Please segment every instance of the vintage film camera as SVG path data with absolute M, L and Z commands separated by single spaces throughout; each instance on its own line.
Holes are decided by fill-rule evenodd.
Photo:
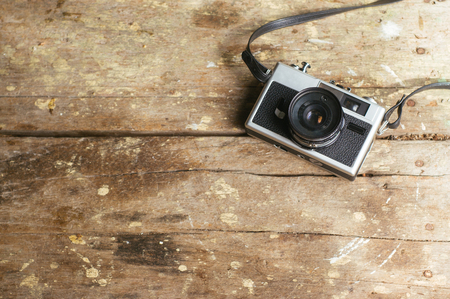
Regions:
M 359 97 L 341 86 L 322 81 L 307 74 L 306 71 L 309 65 L 305 63 L 303 68 L 278 63 L 266 84 L 245 124 L 248 134 L 272 144 L 281 150 L 289 152 L 337 175 L 353 181 L 371 148 L 379 126 L 385 113 L 385 109 L 372 100 Z
M 369 4 L 338 8 L 292 16 L 272 21 L 258 28 L 250 37 L 246 49 L 242 54 L 243 60 L 255 78 L 259 81 L 266 84 L 245 124 L 248 134 L 275 145 L 279 149 L 289 152 L 337 175 L 354 181 L 377 135 L 381 135 L 388 129 L 396 129 L 400 124 L 402 109 L 408 99 L 418 93 L 433 89 L 450 89 L 450 82 L 431 83 L 417 89 L 407 96 L 406 95 L 387 111 L 370 98 L 361 98 L 333 82 L 327 83 L 305 73 L 310 64 L 304 63 L 303 68 L 278 63 L 273 71 L 267 68 L 256 59 L 250 48 L 251 43 L 260 36 L 275 30 L 316 20 L 357 9 L 380 6 L 399 2 L 403 0 L 378 0 Z M 396 110 L 398 118 L 390 123 L 390 118 Z

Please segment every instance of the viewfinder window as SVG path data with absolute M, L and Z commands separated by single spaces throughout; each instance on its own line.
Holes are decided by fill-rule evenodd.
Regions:
M 366 113 L 370 105 L 366 103 L 350 97 L 348 96 L 346 96 L 343 102 L 342 106 L 354 112 L 364 116 Z

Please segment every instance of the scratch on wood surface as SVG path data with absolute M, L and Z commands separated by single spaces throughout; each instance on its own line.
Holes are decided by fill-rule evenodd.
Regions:
M 359 238 L 355 238 L 344 247 L 337 252 L 339 253 L 332 258 L 327 260 L 330 260 L 330 264 L 334 264 L 338 262 L 341 259 L 347 256 L 361 246 L 366 244 L 371 240 L 369 239 Z
M 352 76 L 357 76 L 357 73 L 353 70 L 350 68 L 348 68 L 348 72 L 346 72 Z
M 419 187 L 419 183 L 416 183 L 417 188 L 416 189 L 416 201 L 420 200 L 419 199 L 420 192 Z
M 379 265 L 379 269 L 380 268 L 388 262 L 394 255 L 401 244 L 400 242 L 397 246 L 388 257 L 387 259 L 382 262 L 383 263 Z
M 317 39 L 308 39 L 308 42 L 316 44 L 332 44 L 334 43 L 329 41 Z
M 389 66 L 382 64 L 381 63 L 381 67 L 387 72 L 394 77 L 396 82 L 400 84 L 401 86 L 405 86 L 405 84 L 403 82 L 398 76 Z

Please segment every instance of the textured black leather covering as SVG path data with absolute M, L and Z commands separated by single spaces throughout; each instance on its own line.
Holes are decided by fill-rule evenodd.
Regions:
M 367 123 L 345 113 L 344 112 L 345 125 L 337 141 L 330 146 L 316 149 L 311 149 L 347 166 L 352 166 L 363 145 L 372 126 L 371 124 Z M 253 123 L 271 131 L 286 138 L 292 139 L 288 127 L 287 120 L 280 120 L 275 114 L 275 110 L 281 98 L 290 101 L 299 92 L 276 82 L 272 82 L 267 92 L 261 102 L 253 119 Z M 348 123 L 352 123 L 365 129 L 364 136 L 346 128 Z M 299 147 L 304 148 L 300 144 Z
M 290 102 L 298 92 L 277 82 L 272 82 L 272 83 L 259 107 L 257 112 L 254 117 L 253 122 L 277 134 L 290 139 L 290 135 L 284 120 L 279 119 L 275 114 L 275 110 L 280 99 L 286 100 Z

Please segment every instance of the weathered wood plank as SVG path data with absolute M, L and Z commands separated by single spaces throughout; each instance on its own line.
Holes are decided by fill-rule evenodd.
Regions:
M 240 135 L 245 134 L 244 124 L 261 89 L 257 88 L 234 90 L 230 93 L 222 88 L 220 95 L 214 94 L 203 98 L 196 96 L 189 97 L 177 96 L 171 97 L 119 98 L 70 98 L 50 97 L 0 98 L 0 134 L 7 135 L 51 136 L 104 136 L 175 135 Z M 399 129 L 387 131 L 386 135 L 397 135 L 435 133 L 449 135 L 450 125 L 450 93 L 444 97 L 443 92 L 434 91 L 414 98 L 416 104 L 412 107 L 404 107 L 402 125 Z M 362 89 L 355 92 L 362 96 L 375 95 L 376 100 L 388 99 L 386 107 L 395 103 L 405 93 L 413 91 L 386 89 L 379 90 L 369 89 Z
M 185 298 L 246 298 L 252 296 L 270 298 L 444 298 L 450 296 L 448 277 L 450 273 L 447 265 L 450 254 L 448 243 L 433 243 L 326 236 L 302 234 L 201 232 L 184 234 L 164 233 L 154 233 L 69 235 L 27 234 L 3 235 L 0 256 L 0 288 L 3 298 L 63 298 L 68 296 L 83 298 Z
M 3 154 L 1 167 L 2 187 L 1 225 L 5 232 L 52 233 L 77 229 L 81 233 L 90 233 L 94 230 L 112 233 L 118 230 L 132 233 L 146 231 L 162 233 L 208 229 L 215 230 L 298 232 L 420 240 L 447 240 L 449 218 L 447 214 L 449 185 L 447 142 L 406 142 L 381 142 L 380 152 L 379 169 L 389 172 L 389 176 L 360 177 L 353 183 L 318 172 L 314 167 L 302 172 L 306 164 L 292 156 L 281 154 L 251 138 L 217 138 L 217 140 L 192 138 L 106 139 L 23 139 L 5 138 L 9 154 Z M 405 151 L 410 165 L 402 166 L 413 173 L 394 176 L 388 166 L 401 170 Z M 443 165 L 431 157 L 429 150 L 435 143 L 437 147 L 432 153 L 443 156 Z M 423 159 L 428 177 L 415 165 L 418 158 Z M 423 145 L 418 157 L 407 152 L 419 147 L 415 143 Z M 398 147 L 395 158 L 390 155 L 390 144 Z
M 266 21 L 312 9 L 307 1 L 275 4 L 257 0 L 246 3 L 191 1 L 140 2 L 136 0 L 128 3 L 53 0 L 34 2 L 2 1 L 2 11 L 6 11 L 1 20 L 2 40 L 0 44 L 0 88 L 3 96 L 0 100 L 0 133 L 9 134 L 69 136 L 109 134 L 133 135 L 184 134 L 244 134 L 243 123 L 260 90 L 239 57 L 251 32 Z M 314 65 L 311 74 L 325 80 L 335 79 L 346 86 L 353 86 L 360 96 L 376 96 L 380 104 L 390 106 L 398 100 L 403 92 L 410 92 L 421 85 L 449 78 L 448 31 L 439 16 L 450 10 L 449 2 L 438 2 L 434 5 L 417 0 L 384 7 L 348 13 L 291 29 L 281 30 L 260 39 L 255 46 L 261 60 L 271 67 L 278 61 L 290 63 L 306 60 Z M 404 129 L 400 128 L 395 134 L 416 133 L 440 133 L 448 135 L 449 94 L 441 92 L 417 96 L 417 106 L 405 111 Z M 316 1 L 316 10 L 342 5 Z
M 431 240 L 448 240 L 449 218 L 447 213 L 448 207 L 449 180 L 448 176 L 436 178 L 426 177 L 386 177 L 362 178 L 352 185 L 336 178 L 305 177 L 289 178 L 201 172 L 175 173 L 114 176 L 59 178 L 52 180 L 37 180 L 32 182 L 7 184 L 2 189 L 1 227 L 4 232 L 52 233 L 76 230 L 83 234 L 99 231 L 111 233 L 119 231 L 134 233 L 149 231 L 161 233 L 200 230 L 299 232 L 354 236 L 365 236 L 398 239 Z
M 202 170 L 217 172 L 247 173 L 257 175 L 301 176 L 308 175 L 329 175 L 329 173 L 294 156 L 276 149 L 270 145 L 250 137 L 151 137 L 129 138 L 23 138 L 5 137 L 0 139 L 0 147 L 4 149 L 0 154 L 1 167 L 4 180 L 15 181 L 71 177 L 77 174 L 84 176 L 119 175 Z M 406 175 L 441 176 L 450 174 L 450 141 L 398 141 L 376 140 L 359 174 L 380 176 L 391 175 Z
M 224 82 L 242 87 L 242 76 L 251 77 L 239 57 L 251 32 L 261 25 L 273 19 L 312 10 L 307 0 L 276 4 L 257 1 L 242 3 L 222 1 L 188 1 L 142 2 L 137 0 L 125 3 L 80 1 L 54 1 L 32 2 L 3 1 L 2 8 L 9 13 L 2 17 L 4 64 L 2 85 L 10 95 L 38 95 L 32 86 L 48 87 L 47 95 L 86 96 L 91 88 L 103 86 L 104 92 L 94 90 L 97 95 L 122 96 L 123 88 L 137 89 L 136 96 L 148 96 L 147 88 L 166 85 L 166 89 L 189 85 L 223 86 Z M 448 43 L 444 43 L 448 33 L 440 18 L 450 7 L 448 3 L 442 2 L 435 5 L 416 0 L 388 6 L 351 12 L 297 27 L 278 31 L 257 42 L 269 49 L 262 59 L 271 63 L 282 60 L 304 59 L 319 63 L 315 69 L 325 77 L 357 83 L 363 81 L 362 85 L 379 87 L 402 86 L 401 81 L 407 86 L 417 86 L 409 80 L 446 79 L 449 74 L 444 67 L 448 61 Z M 343 5 L 317 1 L 314 11 Z M 397 77 L 381 67 L 383 63 L 392 68 Z M 424 47 L 425 53 L 417 52 L 417 47 Z M 208 68 L 208 61 L 215 64 Z M 406 7 L 410 13 L 404 15 Z M 283 51 L 280 56 L 275 51 Z

